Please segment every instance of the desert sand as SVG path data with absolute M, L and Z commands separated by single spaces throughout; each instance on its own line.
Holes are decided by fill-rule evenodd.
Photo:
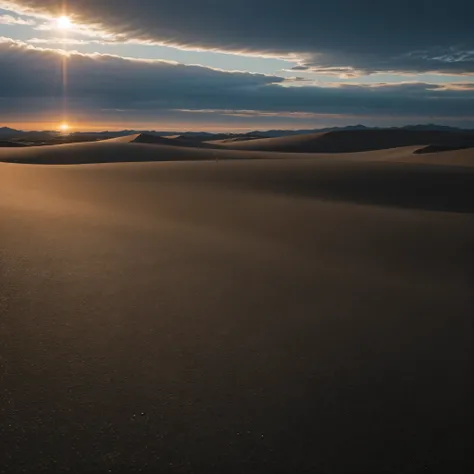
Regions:
M 33 472 L 108 472 L 246 473 L 464 473 L 472 469 L 472 346 L 474 219 L 474 149 L 414 154 L 429 142 L 394 149 L 350 154 L 316 154 L 198 148 L 136 142 L 137 136 L 99 142 L 0 150 L 0 309 L 3 470 Z
M 232 141 L 224 140 L 213 142 L 222 146 L 234 149 L 261 151 L 287 152 L 332 153 L 347 153 L 360 152 L 423 144 L 450 145 L 456 149 L 456 145 L 466 145 L 474 147 L 474 133 L 457 133 L 437 131 L 416 131 L 397 129 L 391 130 L 350 130 L 316 133 L 241 141 Z
M 204 143 L 197 141 L 159 137 L 146 134 L 135 134 L 127 136 L 94 142 L 60 144 L 62 145 L 22 147 L 18 149 L 0 149 L 0 161 L 36 164 L 80 164 L 157 161 L 186 161 L 278 159 L 292 160 L 299 159 L 322 160 L 334 163 L 352 161 L 359 163 L 374 162 L 384 162 L 474 167 L 474 146 L 466 148 L 456 149 L 461 145 L 453 145 L 453 149 L 446 151 L 442 148 L 435 146 L 435 152 L 430 153 L 429 136 L 424 143 L 419 137 L 419 144 L 408 146 L 399 144 L 392 148 L 393 141 L 380 139 L 376 150 L 368 151 L 358 151 L 339 153 L 333 152 L 331 147 L 326 147 L 323 153 L 303 152 L 307 145 L 314 143 L 314 134 L 264 139 L 253 139 L 242 141 L 219 141 Z M 272 150 L 234 149 L 234 146 L 239 147 L 264 142 Z M 288 152 L 286 145 L 290 141 L 295 151 Z

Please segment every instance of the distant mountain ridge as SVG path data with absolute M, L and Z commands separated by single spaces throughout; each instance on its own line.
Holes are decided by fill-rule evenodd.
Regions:
M 90 132 L 72 132 L 71 134 L 65 135 L 70 139 L 76 138 L 80 141 L 85 140 L 95 140 L 109 138 L 115 138 L 135 134 L 144 134 L 149 136 L 174 137 L 181 139 L 204 141 L 219 140 L 231 140 L 261 138 L 271 138 L 298 135 L 339 131 L 378 130 L 398 130 L 443 132 L 462 133 L 474 133 L 474 129 L 466 129 L 441 125 L 431 124 L 425 124 L 409 125 L 401 127 L 370 127 L 360 124 L 342 127 L 332 127 L 316 129 L 282 130 L 277 129 L 262 131 L 258 130 L 245 133 L 228 133 L 165 131 L 132 130 Z M 28 131 L 18 130 L 8 127 L 0 127 L 0 140 L 12 140 L 38 142 L 47 141 L 64 135 L 56 131 Z
M 342 127 L 332 127 L 317 129 L 284 130 L 278 130 L 256 131 L 250 132 L 251 135 L 264 135 L 268 137 L 274 137 L 295 135 L 315 133 L 320 133 L 338 131 L 376 130 L 398 130 L 421 131 L 441 131 L 457 133 L 474 133 L 474 129 L 468 129 L 432 124 L 426 124 L 408 125 L 401 127 L 370 127 L 359 124 L 355 125 Z

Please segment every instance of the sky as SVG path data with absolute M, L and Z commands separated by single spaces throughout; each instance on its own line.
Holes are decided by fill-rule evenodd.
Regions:
M 307 129 L 360 124 L 371 126 L 397 126 L 429 123 L 474 128 L 474 34 L 472 30 L 474 3 L 470 0 L 358 0 L 240 0 L 236 2 L 218 2 L 214 0 L 0 0 L 0 126 L 28 129 L 57 129 L 66 123 L 70 130 L 114 130 L 118 129 L 232 131 L 280 129 Z

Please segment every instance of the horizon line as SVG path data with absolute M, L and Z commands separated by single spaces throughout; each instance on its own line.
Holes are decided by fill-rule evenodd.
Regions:
M 93 129 L 80 128 L 74 129 L 67 133 L 62 132 L 56 128 L 46 128 L 42 129 L 36 128 L 18 128 L 8 125 L 1 125 L 0 130 L 5 129 L 9 129 L 14 131 L 27 133 L 34 132 L 55 133 L 69 135 L 76 133 L 113 133 L 131 131 L 129 132 L 177 133 L 175 134 L 196 133 L 205 133 L 212 134 L 233 133 L 238 134 L 256 132 L 287 131 L 315 131 L 329 129 L 345 129 L 359 127 L 363 127 L 369 129 L 401 129 L 409 127 L 430 127 L 449 128 L 461 130 L 474 130 L 474 128 L 467 128 L 463 127 L 432 123 L 408 123 L 404 125 L 390 126 L 365 125 L 361 123 L 356 123 L 358 124 L 326 126 L 311 128 L 270 128 L 266 129 L 254 128 L 241 128 L 235 127 L 222 130 L 214 129 L 210 130 L 200 129 L 176 129 L 128 128 L 106 128 L 108 127 Z

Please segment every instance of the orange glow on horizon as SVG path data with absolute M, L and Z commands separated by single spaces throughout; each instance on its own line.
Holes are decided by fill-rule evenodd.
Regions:
M 172 123 L 168 122 L 159 123 L 111 122 L 104 122 L 82 121 L 76 120 L 73 125 L 68 123 L 69 128 L 66 133 L 73 131 L 84 132 L 120 131 L 124 130 L 176 132 L 191 132 L 230 133 L 249 132 L 258 129 L 262 129 L 262 124 L 236 126 L 211 123 L 202 123 L 200 124 L 185 122 Z M 29 131 L 62 131 L 60 127 L 62 123 L 53 122 L 44 120 L 46 121 L 22 122 L 24 121 L 11 121 L 5 124 L 1 124 L 18 130 Z M 289 123 L 282 128 L 293 129 L 294 125 Z M 271 129 L 271 126 L 265 128 Z

